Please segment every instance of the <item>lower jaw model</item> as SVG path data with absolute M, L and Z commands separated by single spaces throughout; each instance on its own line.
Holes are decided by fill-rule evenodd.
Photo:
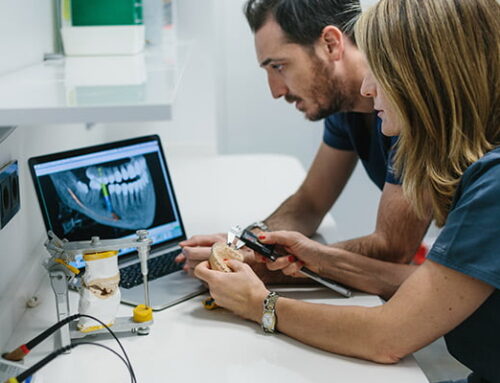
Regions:
M 130 158 L 129 162 L 115 166 L 91 166 L 86 169 L 84 179 L 79 179 L 71 170 L 51 175 L 51 179 L 60 198 L 66 205 L 101 224 L 126 229 L 134 230 L 149 227 L 153 222 L 156 209 L 156 197 L 151 176 L 145 159 L 142 155 Z

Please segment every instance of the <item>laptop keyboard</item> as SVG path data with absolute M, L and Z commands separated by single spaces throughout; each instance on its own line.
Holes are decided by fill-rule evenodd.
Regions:
M 175 257 L 181 252 L 180 248 L 171 252 L 148 260 L 148 281 L 151 281 L 179 270 L 182 270 L 183 264 L 179 264 L 174 261 Z M 128 289 L 132 288 L 143 283 L 143 279 L 139 262 L 120 269 L 120 287 Z

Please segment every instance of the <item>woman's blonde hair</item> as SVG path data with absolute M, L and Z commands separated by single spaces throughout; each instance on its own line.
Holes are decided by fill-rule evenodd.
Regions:
M 458 183 L 465 169 L 499 144 L 499 93 L 500 5 L 494 0 L 383 0 L 362 15 L 356 25 L 355 34 L 358 45 L 365 54 L 374 75 L 397 114 L 402 124 L 395 159 L 395 169 L 402 178 L 404 191 L 420 217 L 426 217 L 430 202 L 437 225 L 441 226 L 445 223 Z

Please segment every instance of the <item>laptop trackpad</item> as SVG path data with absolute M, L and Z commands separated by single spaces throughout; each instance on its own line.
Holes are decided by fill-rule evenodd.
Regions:
M 178 271 L 149 282 L 149 291 L 151 306 L 155 311 L 161 310 L 186 300 L 201 293 L 206 292 L 207 288 L 197 279 L 190 276 L 184 271 Z M 134 306 L 138 304 L 144 304 L 144 289 L 142 284 L 130 289 L 121 288 L 122 299 L 122 303 L 129 304 Z

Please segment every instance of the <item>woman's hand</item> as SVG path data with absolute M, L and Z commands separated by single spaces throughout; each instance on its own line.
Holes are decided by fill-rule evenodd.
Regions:
M 308 238 L 300 233 L 289 231 L 276 231 L 263 233 L 259 235 L 259 240 L 264 244 L 273 244 L 278 246 L 287 253 L 275 261 L 266 260 L 266 265 L 270 271 L 280 270 L 286 275 L 298 277 L 303 277 L 298 271 L 305 265 L 311 270 L 318 273 L 321 269 L 322 254 L 326 252 L 325 246 Z
M 200 263 L 194 270 L 194 275 L 198 278 L 206 282 L 209 286 L 210 294 L 218 305 L 227 309 L 244 318 L 252 320 L 260 323 L 263 311 L 262 306 L 264 299 L 270 293 L 248 264 L 233 260 L 229 260 L 227 263 L 234 272 L 226 273 L 210 269 L 209 263 L 206 261 Z

